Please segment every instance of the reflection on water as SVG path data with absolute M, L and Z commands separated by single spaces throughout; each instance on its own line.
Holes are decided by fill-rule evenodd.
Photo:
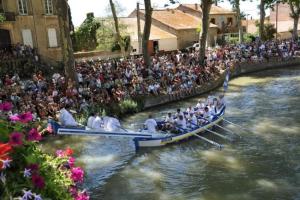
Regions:
M 82 138 L 72 137 L 50 138 L 51 142 L 45 144 L 46 148 L 51 149 L 55 147 L 75 146 L 79 160 L 88 172 L 86 185 L 91 192 L 92 199 L 125 200 L 141 199 L 146 200 L 166 199 L 179 200 L 183 199 L 200 200 L 263 200 L 276 199 L 281 200 L 300 199 L 300 73 L 300 67 L 269 71 L 252 74 L 232 80 L 226 97 L 227 103 L 226 118 L 251 130 L 251 132 L 242 130 L 229 124 L 222 123 L 226 127 L 243 136 L 233 143 L 229 143 L 219 138 L 210 135 L 206 136 L 226 145 L 223 151 L 217 150 L 208 144 L 196 139 L 167 147 L 135 153 L 133 143 L 127 139 L 113 139 L 89 137 Z M 180 102 L 170 104 L 143 112 L 127 118 L 124 122 L 124 126 L 133 129 L 138 129 L 150 113 L 158 118 L 179 107 L 187 107 L 192 104 L 196 104 L 199 99 L 204 99 L 207 95 Z M 215 129 L 219 132 L 225 134 L 221 129 Z

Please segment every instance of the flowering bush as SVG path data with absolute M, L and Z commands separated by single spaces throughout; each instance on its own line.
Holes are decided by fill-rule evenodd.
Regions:
M 7 102 L 0 104 L 0 199 L 11 199 L 34 200 L 50 199 L 65 200 L 88 200 L 89 197 L 85 191 L 79 191 L 80 184 L 83 182 L 84 172 L 80 167 L 75 167 L 75 159 L 73 156 L 73 150 L 69 148 L 65 150 L 57 150 L 55 157 L 44 153 L 39 149 L 37 144 L 42 138 L 41 134 L 36 128 L 32 128 L 32 116 L 30 112 L 16 115 L 8 116 L 7 113 L 12 107 L 12 103 Z

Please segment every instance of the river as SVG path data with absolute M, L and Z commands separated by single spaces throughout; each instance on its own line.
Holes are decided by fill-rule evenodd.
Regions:
M 89 191 L 93 200 L 103 199 L 108 200 L 155 200 L 159 199 L 166 200 L 269 200 L 300 200 L 300 195 L 300 67 L 271 70 L 250 74 L 234 79 L 230 82 L 228 91 L 226 95 L 227 109 L 225 118 L 251 130 L 246 131 L 224 122 L 223 126 L 232 130 L 242 136 L 231 143 L 209 135 L 206 136 L 226 146 L 221 151 L 200 140 L 196 139 L 158 149 L 135 152 L 133 143 L 127 139 L 112 139 L 100 137 L 73 137 L 67 136 L 48 139 L 48 142 L 44 144 L 44 148 L 52 151 L 56 148 L 62 148 L 69 146 L 74 148 L 79 161 L 84 167 L 87 173 L 85 186 Z M 198 100 L 206 98 L 208 94 L 201 96 L 151 109 L 126 118 L 123 123 L 126 128 L 137 129 L 150 113 L 158 118 L 179 107 L 184 108 L 196 104 Z M 225 134 L 221 129 L 215 131 Z M 210 94 L 218 93 L 215 91 Z

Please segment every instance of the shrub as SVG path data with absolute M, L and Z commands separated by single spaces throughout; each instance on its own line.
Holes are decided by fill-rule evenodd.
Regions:
M 5 102 L 0 105 L 0 192 L 0 199 L 30 199 L 39 200 L 44 199 L 67 200 L 88 200 L 89 198 L 85 191 L 79 191 L 78 188 L 83 181 L 84 174 L 83 170 L 75 166 L 75 158 L 72 158 L 73 150 L 69 148 L 64 151 L 58 149 L 56 156 L 46 154 L 42 152 L 38 146 L 38 142 L 42 139 L 42 133 L 37 130 L 32 122 L 33 117 L 30 112 L 7 117 L 7 113 L 12 107 L 11 103 Z M 49 128 L 45 130 L 51 131 Z
M 120 109 L 122 115 L 123 114 L 130 114 L 138 112 L 138 105 L 135 101 L 131 100 L 125 100 L 121 102 L 118 105 Z

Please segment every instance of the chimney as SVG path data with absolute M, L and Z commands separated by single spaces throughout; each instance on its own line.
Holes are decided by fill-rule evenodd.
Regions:
M 87 16 L 87 18 L 94 18 L 94 14 L 95 13 L 91 12 L 86 14 Z

